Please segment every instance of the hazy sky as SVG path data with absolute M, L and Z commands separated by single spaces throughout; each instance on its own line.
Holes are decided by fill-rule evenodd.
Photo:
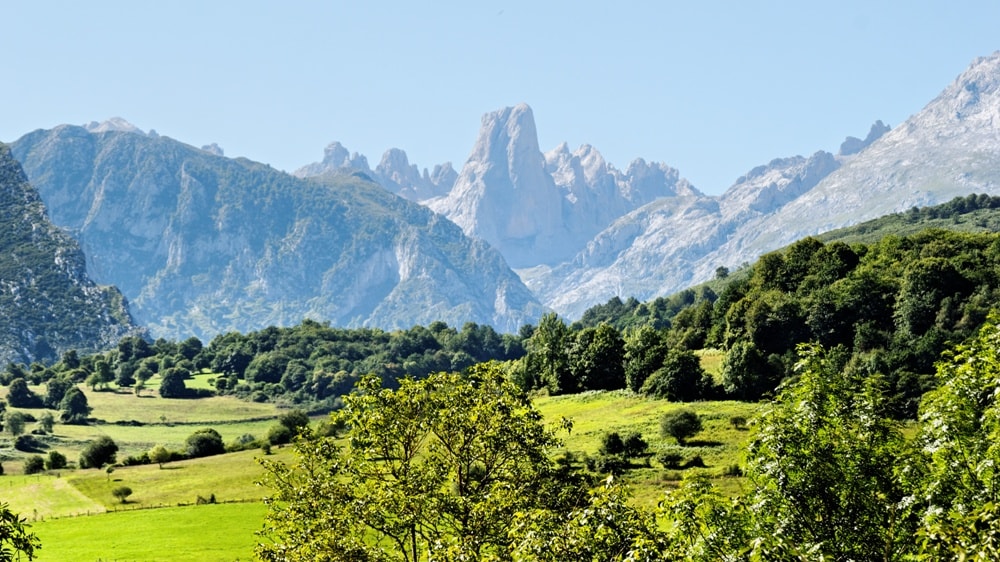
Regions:
M 837 149 L 846 135 L 863 137 L 877 118 L 894 127 L 931 100 L 976 58 L 1000 50 L 1000 3 L 995 0 L 787 2 L 568 1 L 356 2 L 236 1 L 94 2 L 20 1 L 3 5 L 3 77 L 0 86 L 0 140 L 9 142 L 34 129 L 123 117 L 138 126 L 197 146 L 217 142 L 229 156 L 244 156 L 288 171 L 322 158 L 323 148 L 333 139 L 367 156 L 374 167 L 387 147 L 401 147 L 420 168 L 450 160 L 459 169 L 473 146 L 483 113 L 526 101 L 533 109 L 543 151 L 567 141 L 571 148 L 590 143 L 621 169 L 636 157 L 668 163 L 703 191 L 718 194 L 745 172 L 774 158 Z

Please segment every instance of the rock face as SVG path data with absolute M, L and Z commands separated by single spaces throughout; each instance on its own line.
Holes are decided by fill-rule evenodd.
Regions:
M 50 222 L 37 192 L 29 183 L 22 169 L 7 146 L 0 144 L 0 364 L 11 362 L 55 361 L 66 350 L 102 351 L 113 347 L 121 337 L 145 333 L 132 322 L 126 301 L 115 287 L 99 287 L 87 275 L 84 256 L 73 239 Z
M 600 231 L 628 212 L 659 197 L 694 196 L 699 194 L 669 166 L 637 160 L 623 173 L 607 163 L 596 149 L 586 145 L 572 153 L 565 144 L 546 154 L 540 153 L 532 111 L 527 105 L 522 104 L 484 115 L 478 139 L 454 186 L 447 196 L 428 201 L 428 206 L 451 219 L 468 234 L 484 239 L 501 251 L 512 266 L 525 268 L 541 265 L 552 266 L 571 259 Z
M 721 196 L 657 200 L 615 221 L 571 260 L 550 268 L 524 272 L 526 281 L 544 303 L 570 318 L 580 316 L 588 307 L 616 296 L 645 299 L 668 294 L 710 278 L 718 266 L 736 267 L 801 238 L 918 206 L 933 205 L 973 193 L 1000 194 L 1000 53 L 978 59 L 932 102 L 893 131 L 878 121 L 864 140 L 848 137 L 837 156 L 820 151 L 809 158 L 797 157 L 779 159 L 750 171 Z
M 302 178 L 329 175 L 340 175 L 360 172 L 377 182 L 389 191 L 413 201 L 421 202 L 447 193 L 454 185 L 457 175 L 450 163 L 439 164 L 430 172 L 425 168 L 422 175 L 416 165 L 411 165 L 405 152 L 396 148 L 388 149 L 374 170 L 370 170 L 367 158 L 357 153 L 351 153 L 338 142 L 333 142 L 325 149 L 323 161 L 307 165 L 295 171 L 295 175 Z
M 75 235 L 87 253 L 89 269 L 98 281 L 118 285 L 131 302 L 134 315 L 156 337 L 184 338 L 193 335 L 206 339 L 229 330 L 243 331 L 297 323 L 306 317 L 342 326 L 408 327 L 440 320 L 459 325 L 470 320 L 511 331 L 540 317 L 544 310 L 495 250 L 465 236 L 457 226 L 419 206 L 387 192 L 360 173 L 303 180 L 246 159 L 227 159 L 164 137 L 115 130 L 93 133 L 81 127 L 63 126 L 24 135 L 12 147 L 38 188 L 54 222 Z M 345 151 L 331 146 L 328 157 L 351 161 Z

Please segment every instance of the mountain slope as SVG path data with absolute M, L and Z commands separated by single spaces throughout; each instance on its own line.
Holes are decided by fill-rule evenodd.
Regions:
M 510 332 L 540 316 L 543 309 L 496 252 L 483 243 L 466 238 L 456 226 L 416 204 L 390 194 L 361 175 L 342 175 L 315 181 L 299 179 L 246 159 L 228 159 L 158 135 L 119 130 L 92 132 L 79 127 L 63 126 L 31 133 L 14 142 L 13 149 L 37 187 L 55 223 L 68 228 L 82 242 L 95 278 L 118 285 L 132 302 L 134 315 L 158 337 L 207 337 L 230 330 L 247 331 L 271 325 L 291 325 L 307 317 L 344 326 L 406 327 L 435 320 L 487 323 Z
M 37 192 L 30 184 L 8 146 L 0 144 L 0 365 L 12 362 L 54 361 L 68 349 L 96 351 L 113 347 L 122 336 L 142 334 L 141 330 L 133 323 L 123 296 L 114 287 L 99 287 L 87 276 L 83 255 L 73 239 L 50 223 Z
M 599 234 L 574 258 L 556 266 L 523 272 L 527 283 L 545 303 L 567 317 L 577 317 L 589 307 L 615 296 L 634 296 L 645 299 L 666 295 L 712 277 L 718 266 L 735 267 L 806 236 L 813 235 L 918 206 L 933 205 L 973 193 L 1000 194 L 1000 53 L 978 59 L 932 102 L 892 132 L 878 122 L 864 141 L 849 138 L 837 155 L 820 152 L 809 158 L 797 157 L 776 160 L 745 175 L 720 197 L 701 197 L 697 213 L 680 211 L 657 200 L 618 220 Z

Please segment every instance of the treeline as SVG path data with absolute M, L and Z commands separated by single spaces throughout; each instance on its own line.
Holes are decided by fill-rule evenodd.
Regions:
M 162 339 L 151 343 L 139 337 L 122 338 L 116 349 L 88 356 L 69 351 L 54 365 L 10 363 L 0 375 L 0 383 L 21 388 L 27 383 L 47 385 L 46 396 L 28 394 L 18 401 L 17 407 L 58 407 L 69 389 L 80 382 L 98 391 L 113 385 L 142 393 L 151 377 L 159 376 L 159 395 L 172 398 L 195 397 L 211 394 L 227 394 L 250 400 L 303 404 L 316 409 L 330 408 L 363 374 L 376 374 L 389 388 L 406 375 L 420 378 L 437 371 L 458 372 L 483 361 L 516 359 L 524 354 L 521 335 L 499 334 L 490 326 L 467 323 L 459 330 L 442 322 L 389 332 L 377 329 L 341 329 L 307 319 L 297 326 L 284 328 L 271 327 L 246 334 L 233 332 L 219 335 L 206 345 L 194 336 L 178 343 Z M 195 373 L 214 372 L 214 391 L 189 388 L 186 383 Z
M 519 380 L 527 388 L 546 388 L 554 392 L 569 392 L 588 388 L 627 387 L 677 399 L 726 397 L 753 400 L 770 395 L 782 381 L 792 377 L 798 343 L 816 342 L 846 357 L 846 370 L 863 374 L 884 373 L 892 411 L 896 417 L 914 417 L 920 396 L 933 386 L 933 366 L 949 342 L 961 343 L 977 331 L 1000 296 L 1000 235 L 993 233 L 962 233 L 940 230 L 928 230 L 909 237 L 888 236 L 873 244 L 824 243 L 809 237 L 784 250 L 767 254 L 745 271 L 729 276 L 717 293 L 705 286 L 646 303 L 616 299 L 591 311 L 577 324 L 569 327 L 554 317 L 545 317 L 526 344 L 527 356 L 520 361 Z M 691 350 L 715 348 L 725 351 L 720 388 L 691 361 Z

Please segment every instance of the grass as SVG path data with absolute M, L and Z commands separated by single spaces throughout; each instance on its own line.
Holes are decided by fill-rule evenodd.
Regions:
M 730 493 L 739 492 L 740 479 L 724 477 L 723 472 L 728 466 L 741 464 L 748 433 L 746 429 L 734 427 L 730 420 L 733 416 L 752 420 L 760 408 L 758 404 L 730 401 L 695 402 L 682 404 L 646 398 L 627 391 L 608 391 L 549 397 L 545 396 L 534 398 L 534 404 L 548 422 L 553 423 L 563 417 L 573 420 L 573 429 L 569 435 L 562 435 L 565 444 L 557 454 L 568 451 L 578 458 L 598 453 L 602 437 L 607 433 L 615 431 L 623 434 L 633 431 L 639 432 L 649 444 L 650 457 L 661 451 L 678 452 L 687 460 L 699 455 L 706 465 L 705 469 L 723 489 Z M 627 472 L 624 479 L 633 486 L 637 503 L 653 505 L 660 499 L 664 491 L 674 487 L 683 475 L 683 471 L 662 468 L 655 460 L 647 459 L 638 462 L 636 468 Z M 692 409 L 702 418 L 703 430 L 681 447 L 672 439 L 660 435 L 659 421 L 663 414 L 678 408 Z
M 99 469 L 78 471 L 66 477 L 74 487 L 91 500 L 109 509 L 122 506 L 111 494 L 111 490 L 119 486 L 128 486 L 134 491 L 128 499 L 130 505 L 144 507 L 195 503 L 198 497 L 208 498 L 214 495 L 218 501 L 249 500 L 260 500 L 269 494 L 269 490 L 256 485 L 263 475 L 263 469 L 255 459 L 263 455 L 258 449 L 216 456 L 166 463 L 161 470 L 157 464 L 118 468 L 110 475 Z M 290 462 L 292 458 L 291 449 L 287 448 L 275 449 L 269 459 Z
M 199 562 L 252 560 L 254 547 L 258 540 L 254 533 L 260 529 L 266 508 L 261 503 L 241 503 L 192 506 L 108 513 L 86 517 L 47 520 L 32 524 L 32 529 L 39 537 L 43 545 L 36 559 L 41 562 L 112 560 L 140 560 L 152 562 Z
M 103 512 L 106 508 L 101 504 L 72 486 L 68 479 L 59 475 L 11 475 L 0 478 L 0 498 L 10 506 L 13 511 L 30 520 L 47 517 Z

